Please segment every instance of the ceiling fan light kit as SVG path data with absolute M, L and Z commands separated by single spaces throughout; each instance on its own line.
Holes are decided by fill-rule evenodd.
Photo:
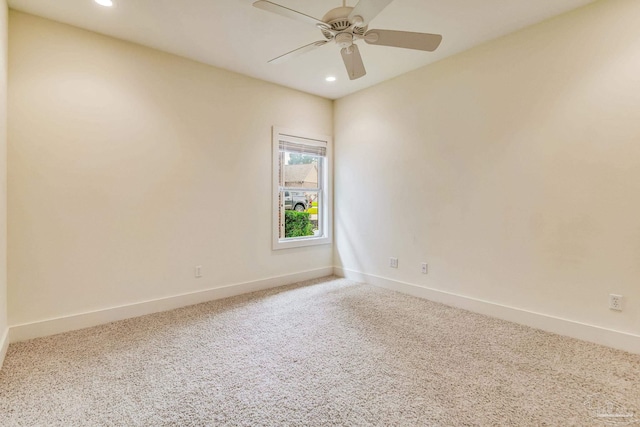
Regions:
M 343 1 L 343 6 L 335 8 L 326 13 L 322 20 L 313 17 L 267 0 L 260 0 L 253 3 L 255 7 L 283 16 L 313 25 L 320 29 L 324 39 L 301 47 L 272 59 L 269 63 L 279 63 L 302 54 L 333 41 L 340 47 L 343 60 L 349 78 L 353 80 L 363 77 L 366 72 L 356 41 L 362 40 L 368 44 L 427 51 L 435 51 L 442 41 L 442 36 L 437 34 L 421 33 L 390 30 L 368 29 L 369 22 L 377 16 L 392 0 L 360 0 L 355 7 L 347 7 Z

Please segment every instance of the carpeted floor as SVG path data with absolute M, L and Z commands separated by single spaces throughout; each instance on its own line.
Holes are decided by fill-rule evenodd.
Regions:
M 640 356 L 559 336 L 344 279 L 328 278 L 203 304 L 11 345 L 0 378 L 0 426 L 139 426 L 267 426 L 390 425 L 413 426 L 506 426 L 580 426 L 640 423 Z

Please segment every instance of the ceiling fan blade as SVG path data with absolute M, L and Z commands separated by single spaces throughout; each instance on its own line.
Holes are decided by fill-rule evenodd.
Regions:
M 357 26 L 364 27 L 381 12 L 392 0 L 360 0 L 349 15 L 349 20 L 352 22 L 353 17 L 358 16 L 362 17 L 363 23 Z
M 253 3 L 253 6 L 258 8 L 264 10 L 286 17 L 302 22 L 308 23 L 315 26 L 321 25 L 322 26 L 327 26 L 327 24 L 320 20 L 310 16 L 289 8 L 277 4 L 266 0 L 260 0 Z
M 267 62 L 275 64 L 283 62 L 291 58 L 298 56 L 316 48 L 328 43 L 327 39 L 322 41 L 317 41 L 294 50 L 272 59 Z
M 427 51 L 431 52 L 437 49 L 442 40 L 442 36 L 437 34 L 420 33 L 388 30 L 379 30 L 375 29 L 367 32 L 364 38 L 366 43 L 371 44 Z
M 350 80 L 355 80 L 366 75 L 366 71 L 358 48 L 356 44 L 354 44 L 349 47 L 341 49 L 341 53 L 347 72 L 349 76 Z

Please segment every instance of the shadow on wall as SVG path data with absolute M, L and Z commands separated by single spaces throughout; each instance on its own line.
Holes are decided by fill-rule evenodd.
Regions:
M 334 215 L 334 220 L 335 228 L 334 232 L 335 236 L 334 255 L 334 265 L 344 269 L 346 268 L 360 272 L 364 272 L 364 266 L 359 256 L 360 252 L 354 243 L 354 239 L 350 233 L 351 229 L 347 226 L 339 215 Z M 341 246 L 346 253 L 350 254 L 349 264 L 347 268 L 341 254 Z

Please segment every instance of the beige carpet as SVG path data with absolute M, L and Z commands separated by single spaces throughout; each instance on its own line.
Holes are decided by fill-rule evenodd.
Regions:
M 210 425 L 253 426 L 398 425 L 405 426 L 512 425 L 517 426 L 620 425 L 640 420 L 640 356 L 558 336 L 347 280 L 330 278 L 203 304 L 32 341 L 11 345 L 0 378 L 0 426 L 139 426 L 201 426 Z

